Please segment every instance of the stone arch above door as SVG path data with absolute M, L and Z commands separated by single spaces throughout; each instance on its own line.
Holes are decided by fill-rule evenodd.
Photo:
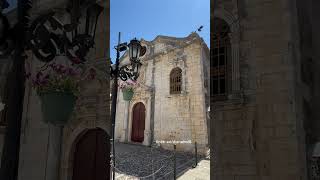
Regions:
M 110 136 L 111 137 L 109 132 L 110 130 L 105 126 L 101 126 L 99 125 L 95 127 L 89 127 L 84 124 L 86 123 L 83 123 L 80 125 L 72 131 L 68 137 L 69 138 L 64 138 L 64 141 L 62 147 L 62 157 L 60 165 L 60 179 L 63 180 L 72 180 L 73 170 L 73 160 L 74 155 L 75 147 L 79 139 L 89 131 L 95 129 L 99 129 L 103 130 L 108 136 L 110 140 Z M 110 148 L 109 151 L 110 153 Z

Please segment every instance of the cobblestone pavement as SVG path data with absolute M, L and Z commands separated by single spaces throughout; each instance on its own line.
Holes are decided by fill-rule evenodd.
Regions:
M 119 180 L 169 180 L 173 179 L 173 151 L 165 150 L 161 148 L 152 148 L 140 145 L 128 144 L 120 143 L 116 143 L 115 147 L 116 151 L 116 179 Z M 195 160 L 194 155 L 186 153 L 176 152 L 176 174 L 179 175 L 183 174 L 189 170 L 194 164 Z
M 208 160 L 202 159 L 204 160 L 200 160 L 197 167 L 189 169 L 177 178 L 179 180 L 210 180 L 210 160 Z

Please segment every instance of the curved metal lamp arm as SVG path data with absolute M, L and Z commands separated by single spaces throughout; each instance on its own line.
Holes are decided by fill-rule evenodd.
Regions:
M 28 11 L 31 7 L 32 3 L 28 0 L 24 0 L 23 3 L 23 12 L 21 21 L 29 22 L 28 23 L 24 23 L 23 30 L 26 34 L 27 38 L 25 40 L 24 49 L 31 49 L 39 61 L 46 62 L 51 62 L 57 55 L 62 54 L 67 56 L 70 60 L 76 64 L 82 63 L 86 61 L 86 57 L 89 51 L 94 45 L 94 38 L 97 22 L 101 11 L 98 13 L 93 13 L 95 9 L 88 10 L 91 6 L 95 5 L 95 1 L 85 0 L 81 0 L 79 5 L 79 0 L 70 0 L 69 9 L 72 16 L 71 20 L 71 24 L 67 24 L 60 22 L 60 20 L 55 17 L 55 11 L 50 11 L 37 17 L 35 20 L 30 23 L 28 18 L 29 16 Z M 3 30 L 0 36 L 0 58 L 7 58 L 14 50 L 14 45 L 20 42 L 19 34 L 10 27 L 6 16 L 2 14 L 0 9 L 0 24 Z M 86 26 L 89 24 L 86 30 L 87 31 L 78 33 L 77 29 L 82 22 L 80 24 L 79 18 L 87 9 Z M 0 7 L 7 0 L 0 0 Z M 92 34 L 88 34 L 89 30 L 95 32 Z M 72 34 L 72 39 L 67 35 Z M 94 30 L 90 28 L 94 26 Z
M 139 75 L 139 68 L 142 64 L 139 62 L 135 63 L 134 63 L 127 65 L 121 66 L 118 71 L 118 75 L 121 80 L 123 81 L 127 81 L 129 79 L 136 81 L 138 79 Z M 110 67 L 110 76 L 112 79 L 115 78 L 115 71 L 117 71 L 113 69 L 111 65 Z
M 136 59 L 130 59 L 131 63 L 127 65 L 122 65 L 124 66 L 119 67 L 118 73 L 118 77 L 123 81 L 130 79 L 134 81 L 135 81 L 138 79 L 139 75 L 139 69 L 142 65 L 139 58 L 134 58 Z M 112 63 L 111 59 L 110 58 L 110 65 L 111 63 L 110 70 L 110 76 L 112 79 L 115 78 L 116 72 L 115 68 L 112 67 L 116 65 Z M 127 43 L 123 43 L 118 45 L 114 48 L 118 51 L 125 51 L 127 48 Z M 141 51 L 139 55 L 140 57 L 144 55 L 146 52 L 146 46 L 141 46 Z
M 136 81 L 138 79 L 139 75 L 139 68 L 141 65 L 141 63 L 139 62 L 135 63 L 133 63 L 133 64 L 120 67 L 119 72 L 119 76 L 122 81 L 126 81 L 126 80 L 130 79 L 134 81 Z M 138 68 L 137 69 L 137 70 L 134 69 Z

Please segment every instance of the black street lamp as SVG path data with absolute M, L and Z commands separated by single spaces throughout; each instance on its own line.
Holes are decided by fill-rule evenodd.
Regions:
M 135 38 L 136 39 L 131 40 L 129 46 L 128 44 L 129 50 L 129 56 L 131 61 L 135 62 L 139 61 L 140 52 L 142 47 L 139 41 Z
M 115 148 L 114 144 L 115 140 L 114 141 L 115 135 L 115 129 L 116 107 L 117 103 L 118 85 L 118 77 L 123 81 L 125 81 L 129 79 L 133 80 L 137 80 L 139 76 L 139 68 L 141 65 L 139 57 L 144 55 L 146 51 L 146 47 L 142 46 L 141 46 L 140 42 L 136 39 L 131 40 L 129 44 L 125 43 L 120 43 L 120 33 L 119 31 L 118 44 L 115 48 L 117 51 L 116 61 L 113 67 L 111 65 L 111 69 L 110 76 L 115 80 L 113 81 L 112 98 L 111 113 L 112 121 L 111 132 L 112 137 L 110 141 L 111 141 L 112 151 L 111 158 L 112 174 L 113 180 L 115 180 Z M 125 64 L 120 67 L 120 52 L 124 51 L 128 50 L 126 49 L 129 49 L 129 56 L 130 64 Z
M 70 0 L 66 12 L 70 13 L 71 20 L 69 24 L 63 24 L 54 16 L 56 12 L 49 12 L 38 17 L 30 23 L 29 11 L 32 7 L 32 0 L 17 0 L 17 22 L 11 29 L 8 19 L 1 11 L 9 7 L 7 0 L 0 0 L 0 58 L 4 58 L 13 57 L 13 65 L 9 80 L 8 102 L 6 102 L 7 119 L 6 122 L 8 122 L 1 161 L 0 179 L 13 180 L 17 179 L 19 159 L 21 124 L 23 108 L 23 103 L 25 87 L 25 77 L 26 79 L 25 68 L 26 50 L 31 50 L 37 59 L 47 64 L 60 54 L 65 54 L 69 59 L 75 63 L 83 63 L 88 52 L 94 45 L 94 39 L 98 18 L 103 8 L 94 2 L 74 0 Z M 85 28 L 85 32 L 78 32 L 81 26 L 80 19 L 84 15 L 86 19 Z
M 90 36 L 94 38 L 95 36 L 97 26 L 98 18 L 103 9 L 100 5 L 96 4 L 94 4 L 87 9 L 86 24 L 85 33 Z

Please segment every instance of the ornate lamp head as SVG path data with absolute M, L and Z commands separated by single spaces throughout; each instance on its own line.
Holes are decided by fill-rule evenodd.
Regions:
M 140 43 L 140 40 L 139 42 L 136 38 L 132 40 L 131 40 L 128 46 L 129 48 L 129 55 L 130 61 L 134 62 L 138 62 L 139 60 L 140 52 L 142 47 Z
M 97 4 L 93 4 L 92 6 L 88 7 L 86 17 L 86 23 L 85 34 L 90 35 L 93 39 L 95 38 L 95 34 L 98 20 L 100 13 L 104 10 L 102 9 L 104 8 Z

